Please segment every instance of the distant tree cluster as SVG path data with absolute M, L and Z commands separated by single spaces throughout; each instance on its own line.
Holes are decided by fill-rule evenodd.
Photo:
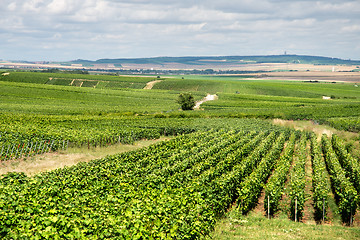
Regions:
M 218 70 L 208 69 L 200 70 L 196 69 L 190 70 L 161 70 L 139 69 L 119 70 L 105 69 L 103 69 L 98 71 L 106 72 L 117 72 L 120 74 L 142 74 L 163 75 L 188 75 L 199 74 L 204 75 L 225 74 L 244 74 L 261 73 L 272 72 L 270 71 L 251 71 L 229 70 Z
M 77 74 L 89 74 L 89 72 L 84 70 L 61 70 L 57 68 L 51 68 L 49 69 L 45 69 L 40 72 L 49 73 L 60 73 Z

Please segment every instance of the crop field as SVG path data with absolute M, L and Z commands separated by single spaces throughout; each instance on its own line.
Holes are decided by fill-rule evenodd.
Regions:
M 360 171 L 359 146 L 360 90 L 352 83 L 305 82 L 277 80 L 256 80 L 246 77 L 206 76 L 164 77 L 150 89 L 143 89 L 146 83 L 159 79 L 155 77 L 136 77 L 34 72 L 12 72 L 0 76 L 0 162 L 27 161 L 36 155 L 79 147 L 90 149 L 117 144 L 131 144 L 143 139 L 158 139 L 165 135 L 170 138 L 147 147 L 29 176 L 23 172 L 10 172 L 0 176 L 0 238 L 7 239 L 221 239 L 221 235 L 238 237 L 254 228 L 256 219 L 271 227 L 282 221 L 301 222 L 313 222 L 313 235 L 306 233 L 303 238 L 311 239 L 329 225 L 328 239 L 336 239 L 341 231 L 344 239 L 360 239 Z M 315 124 L 326 124 L 342 131 L 341 135 L 317 135 L 310 130 L 304 131 L 271 124 L 274 117 L 286 120 L 308 120 Z M 217 100 L 202 103 L 201 110 L 181 111 L 176 101 L 178 94 L 189 91 L 198 101 L 209 93 L 218 95 Z M 296 223 L 296 229 L 305 229 L 302 223 Z M 232 224 L 229 231 L 224 229 L 229 220 Z M 351 138 L 346 138 L 346 131 L 352 131 Z M 284 239 L 293 237 L 290 232 Z M 288 231 L 285 225 L 282 233 Z M 264 239 L 266 234 L 258 237 Z
M 50 73 L 28 72 L 12 72 L 7 75 L 0 76 L 1 81 L 17 82 L 26 83 L 32 83 L 54 85 L 70 86 L 85 87 L 99 88 L 108 89 L 129 88 L 136 89 L 140 89 L 144 88 L 147 82 L 151 81 L 151 79 L 155 79 L 155 77 L 151 78 L 147 77 L 122 77 L 107 75 L 98 75 L 76 74 Z
M 191 239 L 204 237 L 211 233 L 216 221 L 229 207 L 235 200 L 239 214 L 246 214 L 254 208 L 264 187 L 270 203 L 264 205 L 264 211 L 272 215 L 277 211 L 286 178 L 292 165 L 290 198 L 288 218 L 302 219 L 305 199 L 304 188 L 305 182 L 304 173 L 307 154 L 311 155 L 313 170 L 312 177 L 313 193 L 311 197 L 314 203 L 315 218 L 320 221 L 327 218 L 329 195 L 330 188 L 326 188 L 325 169 L 328 169 L 342 221 L 347 224 L 351 223 L 359 204 L 359 190 L 358 181 L 360 174 L 359 162 L 351 157 L 344 148 L 343 142 L 334 136 L 331 140 L 324 136 L 320 146 L 315 136 L 287 130 L 268 131 L 259 124 L 256 131 L 200 131 L 187 135 L 181 135 L 171 140 L 136 151 L 113 156 L 68 168 L 56 170 L 29 178 L 22 173 L 10 173 L 2 176 L 0 185 L 2 210 L 0 235 L 9 239 L 19 239 L 30 238 L 35 235 L 41 238 L 118 238 L 129 239 L 154 238 Z M 306 145 L 311 143 L 311 154 L 306 152 Z

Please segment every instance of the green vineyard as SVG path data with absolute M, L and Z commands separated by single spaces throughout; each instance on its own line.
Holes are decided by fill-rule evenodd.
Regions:
M 291 189 L 288 216 L 292 219 L 296 218 L 301 219 L 304 201 L 304 177 L 305 159 L 311 155 L 313 170 L 314 203 L 316 208 L 323 208 L 318 204 L 328 195 L 321 186 L 323 185 L 322 170 L 328 169 L 336 199 L 344 223 L 351 223 L 359 202 L 355 179 L 358 173 L 358 167 L 351 164 L 351 158 L 342 147 L 343 143 L 335 136 L 332 141 L 323 135 L 321 144 L 324 152 L 324 160 L 313 134 L 285 130 L 267 131 L 265 126 L 259 126 L 255 131 L 213 130 L 182 134 L 172 139 L 136 151 L 124 153 L 29 177 L 22 173 L 10 173 L 0 176 L 0 235 L 6 239 L 31 239 L 34 235 L 38 239 L 104 239 L 108 238 L 123 239 L 196 239 L 204 237 L 211 233 L 217 221 L 232 204 L 236 203 L 236 211 L 245 214 L 256 206 L 260 195 L 264 188 L 271 205 L 264 204 L 264 211 L 274 215 L 281 197 L 284 183 L 290 172 Z M 327 218 L 326 214 L 318 218 Z
M 359 140 L 360 94 L 359 88 L 348 82 L 262 80 L 243 75 L 219 75 L 141 76 L 101 75 L 94 73 L 53 70 L 36 72 L 3 69 L 0 78 L 0 239 L 208 239 L 225 234 L 224 239 L 248 238 L 255 232 L 265 232 L 279 228 L 274 235 L 262 234 L 254 239 L 283 238 L 317 239 L 310 234 L 300 235 L 305 226 L 323 236 L 325 231 L 335 233 L 332 238 L 360 239 L 360 144 Z M 214 100 L 203 102 L 198 110 L 182 111 L 176 100 L 180 93 L 190 93 L 197 102 L 208 95 L 214 96 Z M 282 224 L 284 219 L 290 224 L 298 224 L 287 227 Z M 231 234 L 237 231 L 241 233 L 232 238 Z M 219 231 L 225 224 L 229 229 Z M 263 231 L 264 226 L 271 226 Z M 323 96 L 332 97 L 325 100 Z

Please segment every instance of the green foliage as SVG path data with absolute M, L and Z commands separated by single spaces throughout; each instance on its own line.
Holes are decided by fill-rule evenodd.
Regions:
M 293 152 L 297 134 L 280 128 L 273 128 L 264 121 L 245 119 L 201 119 L 190 119 L 130 117 L 117 125 L 127 123 L 129 127 L 141 126 L 145 129 L 160 131 L 164 134 L 183 133 L 172 139 L 135 151 L 120 154 L 29 177 L 21 173 L 11 173 L 0 177 L 0 236 L 5 239 L 26 239 L 35 235 L 45 238 L 127 239 L 142 238 L 198 239 L 208 235 L 212 230 L 218 218 L 222 216 L 236 199 L 241 213 L 246 213 L 256 205 L 258 197 L 273 169 L 276 165 L 273 177 L 268 181 L 268 185 L 278 176 L 286 175 L 294 152 L 303 160 L 306 141 L 304 133 L 297 151 Z M 86 123 L 95 129 L 101 125 L 94 120 L 103 121 L 103 126 L 116 124 L 117 118 L 98 117 L 91 120 L 83 117 L 75 121 L 71 118 L 56 122 L 53 126 L 76 126 Z M 38 122 L 51 123 L 55 118 L 42 117 Z M 292 185 L 292 192 L 301 192 L 300 185 Z M 201 131 L 216 126 L 217 130 Z M 298 166 L 302 167 L 302 161 L 298 161 L 294 168 Z M 314 175 L 319 169 L 314 164 Z M 284 178 L 279 178 L 279 182 L 283 182 Z M 28 121 L 24 114 L 24 122 Z M 220 125 L 225 121 L 228 125 Z M 267 185 L 266 192 L 270 189 Z
M 273 146 L 261 160 L 259 164 L 255 170 L 246 178 L 241 183 L 239 189 L 239 197 L 237 201 L 238 205 L 238 211 L 244 214 L 248 213 L 252 208 L 256 206 L 258 198 L 274 166 L 280 155 L 283 150 L 284 144 L 286 140 L 286 136 L 283 132 L 275 142 Z
M 316 135 L 313 132 L 310 137 L 310 141 L 311 147 L 310 149 L 311 153 L 312 168 L 313 172 L 312 178 L 313 190 L 313 198 L 315 213 L 314 213 L 316 222 L 322 220 L 323 218 L 326 219 L 328 206 L 328 198 L 330 189 L 328 189 L 327 185 L 326 166 L 324 160 L 322 156 L 321 148 L 318 143 Z
M 185 79 L 177 78 L 166 78 L 161 82 L 155 85 L 151 91 L 141 89 L 150 81 L 154 80 L 157 76 L 151 77 L 115 76 L 103 75 L 27 72 L 12 72 L 5 76 L 0 76 L 0 86 L 3 90 L 0 96 L 0 108 L 4 111 L 10 111 L 47 114 L 96 114 L 100 112 L 113 113 L 124 113 L 129 112 L 147 114 L 162 112 L 169 116 L 174 115 L 177 109 L 176 98 L 180 92 L 190 92 L 196 100 L 201 98 L 207 93 L 217 93 L 219 99 L 215 101 L 208 101 L 202 105 L 203 113 L 195 113 L 191 111 L 182 112 L 183 116 L 198 117 L 245 117 L 295 119 L 311 119 L 321 123 L 328 123 L 339 129 L 357 131 L 360 108 L 360 92 L 351 84 L 336 84 L 262 80 L 246 80 L 242 77 L 234 76 L 229 77 L 217 76 L 190 76 Z M 337 99 L 327 101 L 322 99 L 323 95 L 336 95 Z
M 342 117 L 338 118 L 330 118 L 325 121 L 326 123 L 335 128 L 341 130 L 349 131 L 354 132 L 360 132 L 360 118 L 358 117 L 351 117 L 343 118 L 345 117 Z
M 302 134 L 300 141 L 296 149 L 296 156 L 294 160 L 295 164 L 292 170 L 290 177 L 290 194 L 289 192 L 290 200 L 290 218 L 297 221 L 302 218 L 303 214 L 305 199 L 306 201 L 305 190 L 305 167 L 306 159 L 307 155 L 306 150 L 307 139 L 305 134 Z M 294 215 L 296 211 L 296 216 Z
M 341 139 L 336 135 L 332 135 L 331 142 L 332 142 L 332 146 L 334 150 L 338 157 L 339 161 L 341 165 L 345 170 L 346 177 L 348 177 L 353 184 L 359 194 L 360 194 L 360 164 L 358 160 L 351 156 L 346 149 L 346 146 L 343 140 Z
M 177 105 L 174 100 L 178 93 L 159 91 L 146 91 L 134 89 L 123 89 L 115 90 L 111 89 L 81 88 L 66 86 L 58 86 L 43 84 L 18 83 L 12 82 L 0 82 L 0 87 L 2 91 L 0 95 L 0 108 L 2 112 L 17 113 L 21 113 L 63 115 L 97 115 L 100 113 L 124 113 L 128 112 L 139 113 L 152 113 L 166 111 L 173 111 L 177 110 Z
M 71 86 L 79 86 L 81 82 L 83 82 L 82 87 L 97 87 L 98 82 L 104 83 L 102 88 L 113 89 L 126 88 L 137 89 L 141 89 L 145 87 L 146 83 L 155 79 L 156 78 L 141 77 L 101 75 L 90 75 L 88 72 L 79 70 L 69 71 L 62 71 L 55 69 L 50 69 L 45 71 L 39 72 L 12 72 L 6 76 L 0 76 L 0 81 L 14 82 L 29 83 L 46 84 L 53 85 L 63 85 L 67 86 L 76 81 L 80 82 Z
M 297 159 L 292 176 L 292 196 L 298 197 L 300 207 L 304 196 L 302 192 L 304 179 L 303 168 L 305 137 L 301 140 L 298 149 L 294 153 L 294 144 L 299 143 L 293 133 L 288 141 L 290 132 L 258 119 L 248 119 L 244 117 L 259 118 L 314 119 L 320 122 L 331 122 L 339 128 L 356 129 L 358 119 L 360 94 L 349 84 L 315 84 L 295 82 L 253 81 L 229 77 L 193 77 L 165 79 L 150 91 L 139 89 L 154 78 L 144 77 L 126 77 L 79 74 L 12 72 L 5 76 L 0 76 L 0 148 L 2 160 L 12 158 L 28 152 L 32 154 L 61 148 L 67 140 L 70 146 L 104 146 L 119 142 L 128 144 L 140 139 L 150 139 L 173 135 L 174 139 L 132 152 L 125 153 L 30 177 L 20 173 L 12 173 L 0 177 L 0 237 L 7 239 L 55 238 L 80 239 L 137 239 L 147 238 L 162 239 L 195 239 L 204 237 L 211 231 L 217 219 L 238 199 L 240 213 L 246 213 L 256 204 L 259 194 L 275 166 L 275 170 L 266 187 L 266 194 L 271 195 L 271 213 L 275 213 L 292 158 Z M 348 179 L 359 182 L 355 174 L 357 167 L 351 166 L 352 160 L 339 139 L 333 137 L 333 150 L 328 147 L 329 143 L 323 143 L 327 163 L 339 208 L 346 222 L 355 211 L 359 194 Z M 327 205 L 328 192 L 325 167 L 316 137 L 311 135 L 311 153 L 313 168 L 313 197 L 317 220 L 321 215 L 323 197 Z M 178 111 L 174 100 L 182 91 L 192 91 L 193 98 L 198 99 L 207 92 L 218 92 L 219 100 L 204 103 L 204 111 Z M 337 99 L 325 102 L 320 96 L 336 94 Z M 339 170 L 340 163 L 346 170 Z M 286 141 L 286 148 L 280 156 Z M 71 84 L 83 87 L 66 86 Z
M 208 234 L 212 230 L 219 213 L 224 212 L 231 201 L 231 197 L 224 200 L 220 186 L 222 176 L 231 171 L 230 162 L 238 159 L 230 157 L 233 153 L 232 149 L 238 149 L 240 140 L 243 144 L 257 134 L 253 133 L 226 131 L 208 131 L 179 136 L 171 140 L 132 152 L 117 155 L 70 167 L 49 172 L 29 178 L 14 176 L 0 176 L 0 234 L 5 239 L 28 238 L 32 236 L 40 236 L 54 239 L 59 238 L 85 238 L 89 239 L 116 238 L 149 238 L 196 239 Z M 219 170 L 210 181 L 201 181 L 204 175 L 215 170 Z M 236 186 L 227 184 L 227 191 L 236 192 Z M 221 171 L 219 161 L 223 162 Z M 14 179 L 9 185 L 9 179 Z M 235 187 L 229 190 L 229 186 Z
M 353 185 L 347 177 L 345 172 L 343 168 L 342 168 L 329 140 L 326 135 L 323 135 L 322 140 L 322 146 L 323 152 L 325 156 L 326 164 L 330 175 L 331 181 L 335 196 L 343 222 L 349 223 L 351 218 L 353 218 L 354 214 L 355 214 L 359 199 L 359 195 Z
M 16 158 L 61 149 L 68 146 L 86 146 L 90 147 L 101 146 L 105 146 L 116 143 L 131 144 L 135 141 L 142 139 L 156 139 L 163 135 L 175 135 L 194 132 L 200 130 L 218 129 L 251 130 L 262 128 L 275 129 L 281 129 L 266 122 L 259 120 L 237 119 L 196 119 L 188 118 L 184 119 L 163 117 L 159 118 L 155 118 L 143 116 L 119 116 L 115 115 L 95 116 L 75 116 L 67 115 L 53 116 L 49 115 L 5 114 L 0 114 L 0 159 L 5 159 Z
M 296 134 L 292 133 L 285 149 L 284 148 L 284 153 L 280 158 L 276 165 L 275 169 L 272 175 L 269 179 L 265 187 L 265 192 L 264 211 L 272 216 L 277 212 L 279 203 L 284 193 L 284 185 L 289 173 L 289 171 L 293 158 L 294 151 L 296 139 Z
M 195 101 L 193 95 L 189 93 L 183 93 L 179 94 L 177 101 L 178 104 L 180 104 L 182 110 L 193 110 L 193 108 L 195 105 Z

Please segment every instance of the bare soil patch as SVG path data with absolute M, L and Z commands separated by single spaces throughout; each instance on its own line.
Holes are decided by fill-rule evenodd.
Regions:
M 196 104 L 193 109 L 197 110 L 200 109 L 200 105 L 205 102 L 210 101 L 217 100 L 218 98 L 218 96 L 216 94 L 212 95 L 211 94 L 207 94 L 207 96 L 201 100 L 196 102 Z
M 132 145 L 115 144 L 111 146 L 105 147 L 99 147 L 88 149 L 87 147 L 79 148 L 72 148 L 62 151 L 47 153 L 41 155 L 37 155 L 27 158 L 13 160 L 0 162 L 0 175 L 4 174 L 8 172 L 23 172 L 29 175 L 34 175 L 41 172 L 47 171 L 74 165 L 80 162 L 88 162 L 92 160 L 102 158 L 107 156 L 137 149 L 148 146 L 157 142 L 169 139 L 164 137 L 159 139 L 153 140 L 147 140 L 139 141 Z
M 257 214 L 262 216 L 267 217 L 267 212 L 264 211 L 264 202 L 268 200 L 265 200 L 265 188 L 263 188 L 261 192 L 260 196 L 258 200 L 258 202 L 256 206 L 252 211 Z
M 152 89 L 155 84 L 164 81 L 162 80 L 156 80 L 148 82 L 144 88 L 145 89 Z
M 314 213 L 315 211 L 313 207 L 313 198 L 312 200 L 313 193 L 312 188 L 313 190 L 312 181 L 312 169 L 310 151 L 310 144 L 308 143 L 306 147 L 307 155 L 307 157 L 305 165 L 305 177 L 306 181 L 305 186 L 305 194 L 306 200 L 304 204 L 304 212 L 302 220 L 302 222 L 309 224 L 317 224 L 314 220 Z
M 249 74 L 256 78 L 261 79 L 287 80 L 306 81 L 334 82 L 351 82 L 356 83 L 360 82 L 360 72 L 339 72 L 325 71 L 329 69 L 327 69 L 324 71 L 302 71 L 296 72 L 298 71 L 290 72 L 269 72 L 262 74 Z M 352 71 L 349 69 L 354 67 L 347 67 L 346 69 L 342 69 L 342 71 Z M 332 68 L 334 66 L 328 66 L 328 68 Z

